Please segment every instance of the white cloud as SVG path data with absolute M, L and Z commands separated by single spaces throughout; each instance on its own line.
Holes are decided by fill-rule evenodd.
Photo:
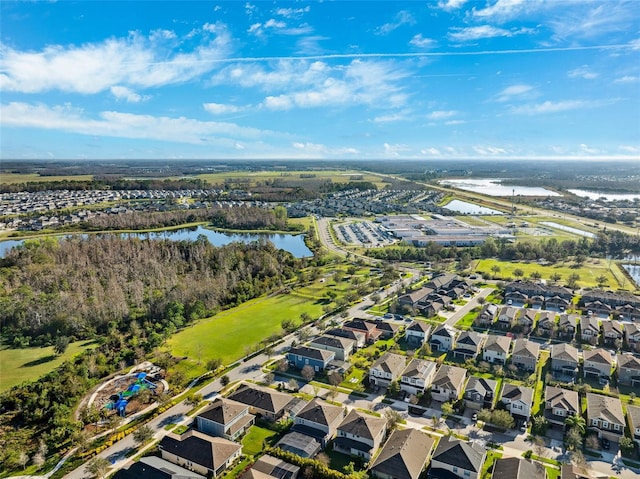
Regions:
M 426 155 L 439 156 L 442 154 L 441 153 L 438 149 L 431 147 L 432 148 L 427 148 L 420 150 L 421 154 Z
M 510 18 L 521 12 L 522 9 L 528 5 L 524 0 L 497 0 L 494 4 L 478 10 L 474 6 L 472 13 L 474 17 L 483 18 L 488 18 L 500 20 L 501 19 Z M 532 2 L 529 0 L 530 6 L 535 6 L 536 2 Z
M 640 81 L 640 76 L 636 76 L 626 75 L 625 76 L 618 78 L 613 82 L 615 83 L 635 83 Z
M 384 155 L 394 157 L 399 157 L 403 153 L 411 150 L 407 145 L 401 144 L 394 144 L 384 143 L 383 148 L 384 146 Z
M 325 52 L 324 48 L 320 46 L 320 42 L 329 39 L 328 37 L 320 36 L 307 36 L 301 38 L 297 41 L 296 46 L 297 53 L 306 56 L 319 54 Z
M 595 155 L 601 153 L 599 149 L 591 147 L 585 144 L 581 144 L 579 145 L 580 149 L 580 153 L 592 155 Z
M 467 1 L 468 0 L 442 0 L 438 2 L 438 7 L 444 10 L 449 11 L 450 11 L 461 8 Z
M 254 139 L 281 135 L 275 132 L 239 126 L 235 123 L 203 121 L 182 117 L 173 117 L 132 114 L 114 111 L 102 111 L 96 119 L 86 115 L 83 110 L 69 105 L 55 106 L 51 107 L 41 104 L 34 105 L 20 102 L 14 102 L 1 105 L 2 115 L 0 122 L 4 126 L 34 128 L 70 132 L 83 135 L 166 141 L 192 144 L 235 143 L 237 138 Z
M 445 125 L 451 126 L 464 124 L 467 122 L 464 120 L 448 120 L 450 121 L 445 121 Z
M 473 150 L 480 155 L 485 156 L 489 156 L 502 155 L 507 153 L 507 149 L 491 146 L 473 146 Z
M 497 94 L 496 101 L 501 102 L 505 102 L 510 100 L 514 97 L 521 97 L 524 95 L 528 94 L 533 90 L 532 86 L 524 84 L 518 84 L 507 87 Z
M 416 23 L 414 18 L 412 14 L 408 11 L 402 10 L 395 15 L 393 21 L 385 24 L 381 26 L 376 29 L 376 34 L 381 35 L 387 35 L 398 28 L 404 25 L 413 25 Z
M 235 113 L 243 110 L 245 108 L 234 105 L 229 104 L 211 103 L 204 103 L 203 108 L 208 112 L 214 115 L 219 115 L 231 113 Z
M 571 78 L 580 78 L 589 80 L 597 78 L 599 76 L 597 73 L 590 71 L 587 65 L 582 65 L 584 66 L 579 67 L 568 72 L 568 76 Z
M 269 19 L 264 25 L 265 28 L 275 28 L 277 29 L 284 28 L 287 26 L 285 22 L 276 20 L 274 19 Z
M 564 9 L 561 15 L 554 16 L 548 23 L 554 32 L 554 39 L 559 40 L 574 38 L 592 38 L 616 35 L 622 32 L 633 31 L 635 27 L 635 20 L 637 16 L 637 2 L 604 2 L 599 4 L 590 2 L 575 2 L 571 8 Z
M 376 116 L 372 121 L 374 123 L 388 123 L 402 121 L 406 121 L 410 119 L 408 115 L 408 111 L 399 112 L 385 115 Z
M 175 53 L 160 46 L 154 39 L 134 32 L 126 38 L 111 38 L 102 42 L 77 46 L 49 46 L 38 52 L 23 52 L 0 44 L 0 62 L 3 66 L 0 76 L 0 86 L 3 90 L 33 93 L 56 90 L 86 94 L 93 94 L 110 89 L 115 86 L 146 88 L 185 82 L 210 70 L 216 61 L 226 57 L 231 52 L 231 38 L 226 29 L 218 25 L 213 39 L 208 39 L 189 53 Z M 208 32 L 202 35 L 209 38 L 212 34 Z
M 267 96 L 264 101 L 263 106 L 271 110 L 288 110 L 292 108 L 294 104 L 291 98 L 285 95 L 278 96 Z
M 301 16 L 305 13 L 308 13 L 310 10 L 310 6 L 307 6 L 303 8 L 279 8 L 276 10 L 276 14 L 288 18 L 296 18 Z
M 422 34 L 416 34 L 409 42 L 409 44 L 415 47 L 420 48 L 428 48 L 433 47 L 436 43 L 436 41 L 432 39 L 423 37 Z
M 440 120 L 450 118 L 458 114 L 458 112 L 454 110 L 445 111 L 443 110 L 439 110 L 437 111 L 433 111 L 427 115 L 427 118 L 433 120 Z
M 640 147 L 636 147 L 628 145 L 621 145 L 620 147 L 619 145 L 619 150 L 629 153 L 640 153 Z
M 137 102 L 145 101 L 151 97 L 147 95 L 143 96 L 128 88 L 123 86 L 111 86 L 110 91 L 116 99 L 120 100 L 124 100 L 130 103 L 139 103 Z
M 516 35 L 533 33 L 533 30 L 529 28 L 524 28 L 508 30 L 488 25 L 480 25 L 482 26 L 466 27 L 455 27 L 450 30 L 448 37 L 450 40 L 458 42 L 464 42 L 487 38 L 504 37 L 512 37 Z
M 300 156 L 311 158 L 324 157 L 334 157 L 346 155 L 355 155 L 361 153 L 356 148 L 350 147 L 343 147 L 331 148 L 326 145 L 309 142 L 295 142 L 291 144 Z
M 513 113 L 531 115 L 555 113 L 579 109 L 590 108 L 601 106 L 606 102 L 589 100 L 566 100 L 554 102 L 552 101 L 547 101 L 537 104 L 531 104 L 515 107 L 511 110 Z

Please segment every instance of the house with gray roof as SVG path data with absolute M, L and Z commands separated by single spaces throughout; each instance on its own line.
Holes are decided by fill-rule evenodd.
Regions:
M 428 479 L 451 479 L 455 477 L 462 479 L 480 479 L 482 469 L 486 456 L 486 452 L 484 448 L 475 443 L 469 443 L 453 437 L 443 437 L 439 442 L 431 460 L 431 464 L 428 474 Z
M 496 319 L 498 315 L 499 311 L 498 306 L 493 303 L 486 303 L 483 307 L 476 320 L 476 323 L 481 326 L 488 326 L 492 324 Z
M 304 346 L 290 348 L 286 355 L 289 365 L 301 370 L 306 366 L 312 367 L 315 372 L 320 372 L 325 370 L 331 361 L 336 360 L 336 353 L 332 351 Z
M 353 340 L 356 348 L 363 348 L 366 344 L 366 335 L 365 333 L 348 329 L 337 328 L 333 328 L 325 332 L 325 335 L 332 336 L 336 336 L 345 338 Z
M 290 404 L 295 398 L 285 393 L 251 384 L 243 384 L 228 396 L 229 399 L 248 405 L 250 413 L 261 416 L 266 419 L 273 421 L 277 420 L 287 413 Z
M 544 416 L 552 427 L 565 428 L 565 422 L 567 417 L 579 414 L 580 409 L 579 394 L 575 391 L 552 386 L 546 386 L 545 391 L 545 407 Z
M 433 380 L 431 387 L 431 394 L 433 399 L 437 401 L 446 402 L 452 400 L 457 400 L 463 393 L 467 370 L 463 368 L 444 364 L 439 368 Z
M 501 401 L 507 408 L 516 421 L 516 424 L 526 422 L 529 420 L 533 403 L 534 392 L 532 388 L 512 384 L 504 382 L 502 392 Z
M 508 458 L 500 458 L 495 461 L 493 468 L 492 479 L 545 479 L 546 476 L 544 468 L 538 467 L 528 460 L 521 458 L 510 457 Z
M 560 343 L 551 346 L 550 351 L 551 369 L 555 375 L 559 375 L 561 377 L 569 377 L 575 379 L 577 375 L 579 362 L 578 351 L 575 347 L 567 343 Z
M 391 435 L 378 455 L 369 468 L 371 476 L 380 479 L 418 479 L 425 467 L 434 445 L 434 440 L 418 430 L 412 428 L 403 430 L 396 429 Z
M 248 405 L 225 398 L 219 398 L 214 401 L 202 412 L 196 416 L 196 420 L 197 430 L 213 436 L 223 437 L 229 440 L 234 441 L 243 435 L 255 422 L 255 416 L 249 413 L 249 409 Z
M 563 340 L 572 341 L 575 337 L 578 321 L 579 315 L 563 313 L 560 316 L 558 323 L 558 337 Z
M 271 455 L 263 454 L 256 461 L 248 471 L 239 478 L 242 479 L 270 479 L 274 478 L 279 479 L 297 479 L 300 469 L 299 467 L 288 463 Z
M 500 328 L 507 330 L 512 328 L 516 324 L 521 313 L 521 309 L 517 307 L 513 306 L 504 306 L 500 311 L 498 317 L 497 323 Z
M 595 346 L 597 340 L 600 333 L 600 328 L 599 324 L 598 319 L 592 316 L 584 316 L 580 318 L 581 340 Z
M 624 337 L 622 325 L 620 322 L 613 320 L 602 320 L 602 330 L 603 340 L 605 345 L 613 346 L 617 346 L 621 345 Z
M 538 335 L 550 338 L 550 337 L 554 337 L 557 333 L 558 327 L 556 321 L 556 316 L 554 312 L 548 311 L 541 311 L 539 316 L 537 325 L 536 326 Z
M 487 335 L 473 331 L 463 331 L 458 337 L 453 350 L 453 356 L 462 360 L 475 359 L 480 352 L 487 339 Z
M 466 406 L 472 409 L 479 410 L 484 408 L 487 409 L 492 409 L 497 395 L 497 389 L 498 385 L 497 381 L 491 379 L 474 376 L 471 376 L 468 381 L 465 389 L 464 398 L 466 402 Z
M 210 475 L 215 478 L 222 474 L 242 453 L 242 445 L 223 438 L 211 436 L 194 430 L 190 430 L 181 435 L 169 432 L 162 439 L 158 445 L 162 458 L 174 464 L 194 471 L 205 476 Z
M 627 418 L 628 418 L 631 435 L 634 441 L 640 446 L 640 407 L 631 405 L 627 405 Z
M 625 420 L 620 399 L 603 395 L 591 393 L 586 393 L 587 407 L 587 428 L 591 431 L 596 432 L 599 438 L 605 438 L 618 443 L 624 432 Z
M 402 373 L 400 385 L 401 390 L 414 395 L 422 394 L 431 384 L 436 373 L 437 365 L 435 362 L 423 359 L 413 358 Z
M 283 436 L 276 445 L 276 447 L 292 453 L 304 458 L 312 458 L 321 451 L 321 444 L 316 439 L 305 434 L 294 431 L 292 431 Z
M 338 427 L 336 437 L 333 443 L 333 449 L 344 454 L 357 456 L 369 461 L 381 445 L 385 437 L 387 429 L 387 423 L 386 419 L 374 416 L 352 409 Z
M 442 324 L 436 328 L 432 334 L 430 340 L 430 345 L 433 351 L 447 352 L 454 347 L 458 331 L 454 328 L 446 324 Z
M 585 378 L 589 378 L 598 379 L 602 378 L 607 380 L 611 377 L 612 363 L 612 357 L 610 351 L 600 348 L 583 351 L 583 373 Z
M 405 370 L 407 362 L 406 356 L 387 352 L 378 358 L 372 365 L 369 371 L 369 381 L 372 386 L 388 387 L 391 382 L 400 380 L 402 372 Z
M 157 456 L 147 456 L 142 458 L 126 469 L 122 469 L 118 471 L 113 475 L 113 479 L 138 479 L 142 478 L 149 479 L 206 479 L 205 476 L 176 465 Z
M 519 368 L 528 371 L 535 371 L 537 365 L 540 347 L 538 343 L 522 338 L 520 338 L 515 341 L 511 360 L 514 365 Z
M 616 359 L 617 365 L 616 372 L 619 384 L 629 385 L 633 387 L 640 387 L 640 359 L 631 354 L 626 353 L 624 354 L 617 354 Z
M 421 347 L 424 344 L 428 341 L 429 336 L 431 329 L 431 325 L 423 321 L 414 321 L 405 329 L 405 338 L 407 343 Z
M 341 407 L 330 404 L 316 398 L 309 402 L 294 418 L 294 422 L 292 430 L 306 435 L 312 437 L 322 444 L 323 449 L 327 444 L 335 435 L 338 426 L 344 418 L 345 414 L 345 410 Z
M 310 341 L 309 346 L 312 348 L 329 351 L 335 353 L 335 359 L 342 361 L 347 361 L 350 355 L 355 350 L 355 340 L 337 336 L 326 335 L 322 335 Z
M 482 356 L 483 360 L 492 364 L 498 364 L 505 365 L 508 358 L 512 342 L 511 337 L 489 334 L 483 348 L 483 354 Z
M 624 333 L 626 342 L 630 350 L 640 352 L 640 325 L 633 323 L 625 323 L 624 328 Z

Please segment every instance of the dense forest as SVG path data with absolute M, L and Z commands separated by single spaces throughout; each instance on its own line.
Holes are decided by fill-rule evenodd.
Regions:
M 111 322 L 121 329 L 134 320 L 144 323 L 151 332 L 159 327 L 153 323 L 164 322 L 161 329 L 181 327 L 187 321 L 197 319 L 224 307 L 237 304 L 280 286 L 284 280 L 295 275 L 297 260 L 289 253 L 276 249 L 271 243 L 233 244 L 220 248 L 212 247 L 204 237 L 194 242 L 184 241 L 125 239 L 113 234 L 99 237 L 35 240 L 25 242 L 24 246 L 10 251 L 0 263 L 0 320 L 3 334 L 16 345 L 49 344 L 58 335 L 87 339 L 98 333 L 104 333 Z

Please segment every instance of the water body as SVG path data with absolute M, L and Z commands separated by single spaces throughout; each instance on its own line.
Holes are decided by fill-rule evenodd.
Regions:
M 635 283 L 636 287 L 640 287 L 640 264 L 622 264 L 623 268 L 627 271 Z
M 617 194 L 605 192 L 600 192 L 591 190 L 569 189 L 568 191 L 573 194 L 582 197 L 588 198 L 592 200 L 596 200 L 603 197 L 607 201 L 619 201 L 624 200 L 633 201 L 636 199 L 640 200 L 640 194 Z
M 180 241 L 187 240 L 194 241 L 201 235 L 205 236 L 209 242 L 215 246 L 222 246 L 234 242 L 250 243 L 254 241 L 262 241 L 267 240 L 274 244 L 275 247 L 289 252 L 298 258 L 313 256 L 313 254 L 305 244 L 304 239 L 305 235 L 280 234 L 262 233 L 225 233 L 211 230 L 199 226 L 192 228 L 186 228 L 168 231 L 156 232 L 122 233 L 122 237 L 137 237 L 143 239 L 168 239 L 174 241 Z M 4 257 L 7 251 L 16 246 L 23 244 L 23 240 L 7 240 L 0 242 L 0 257 Z M 68 237 L 72 235 L 63 235 L 60 237 Z
M 443 207 L 447 209 L 465 214 L 478 215 L 500 215 L 504 214 L 500 211 L 478 205 L 458 200 L 453 200 Z
M 452 179 L 439 182 L 444 185 L 449 185 L 464 190 L 484 194 L 490 196 L 504 196 L 506 197 L 514 195 L 519 196 L 562 196 L 553 191 L 540 187 L 508 186 L 508 183 L 503 183 L 510 181 L 507 179 Z
M 578 229 L 564 225 L 553 222 L 544 221 L 539 223 L 541 224 L 574 234 L 585 237 L 590 238 L 595 238 L 597 235 L 593 233 Z

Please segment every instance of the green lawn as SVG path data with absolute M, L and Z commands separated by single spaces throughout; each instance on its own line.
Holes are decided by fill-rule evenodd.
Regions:
M 93 179 L 93 175 L 79 175 L 57 176 L 41 176 L 37 173 L 10 173 L 2 172 L 0 183 L 5 184 L 13 184 L 29 182 L 43 182 L 68 181 L 90 181 Z
M 481 475 L 481 479 L 490 479 L 492 474 L 493 465 L 496 459 L 502 458 L 502 453 L 497 452 L 493 451 L 488 451 L 486 457 L 482 470 Z
M 63 355 L 57 356 L 54 354 L 53 347 L 16 349 L 3 346 L 0 350 L 0 392 L 4 391 L 25 381 L 32 381 L 37 379 L 59 366 L 65 361 L 73 357 L 84 350 L 95 347 L 96 343 L 89 341 L 77 341 L 79 342 L 70 343 L 66 351 Z
M 466 330 L 470 329 L 479 313 L 478 311 L 473 311 L 473 310 L 464 315 L 455 325 L 456 328 L 460 330 Z
M 266 442 L 268 446 L 273 446 L 278 433 L 274 431 L 254 425 L 249 430 L 246 435 L 242 439 L 243 453 L 247 455 L 255 455 L 262 452 L 264 449 L 263 444 Z
M 580 267 L 576 268 L 574 262 L 561 263 L 543 266 L 535 263 L 513 262 L 501 261 L 493 259 L 478 260 L 476 271 L 488 277 L 493 277 L 492 266 L 497 265 L 500 269 L 496 277 L 507 280 L 515 278 L 512 272 L 516 269 L 521 269 L 524 273 L 524 277 L 529 277 L 530 273 L 535 271 L 541 274 L 543 279 L 549 280 L 552 274 L 557 273 L 561 275 L 560 284 L 565 284 L 570 275 L 575 274 L 579 275 L 578 285 L 581 287 L 597 287 L 596 278 L 602 275 L 608 279 L 608 287 L 615 289 L 621 286 L 617 279 L 620 275 L 609 270 L 609 265 L 607 261 L 590 259 Z M 615 271 L 618 267 L 615 263 L 611 263 L 611 269 Z
M 281 332 L 281 322 L 284 318 L 299 321 L 301 313 L 308 313 L 313 319 L 322 315 L 322 304 L 314 300 L 289 294 L 270 297 L 262 297 L 246 302 L 239 306 L 222 312 L 210 318 L 204 319 L 172 336 L 167 342 L 172 354 L 176 356 L 187 356 L 192 359 L 200 358 L 203 363 L 212 358 L 221 358 L 224 364 L 229 364 L 245 355 L 245 348 L 254 346 L 273 334 Z M 204 364 L 201 369 L 204 373 Z

